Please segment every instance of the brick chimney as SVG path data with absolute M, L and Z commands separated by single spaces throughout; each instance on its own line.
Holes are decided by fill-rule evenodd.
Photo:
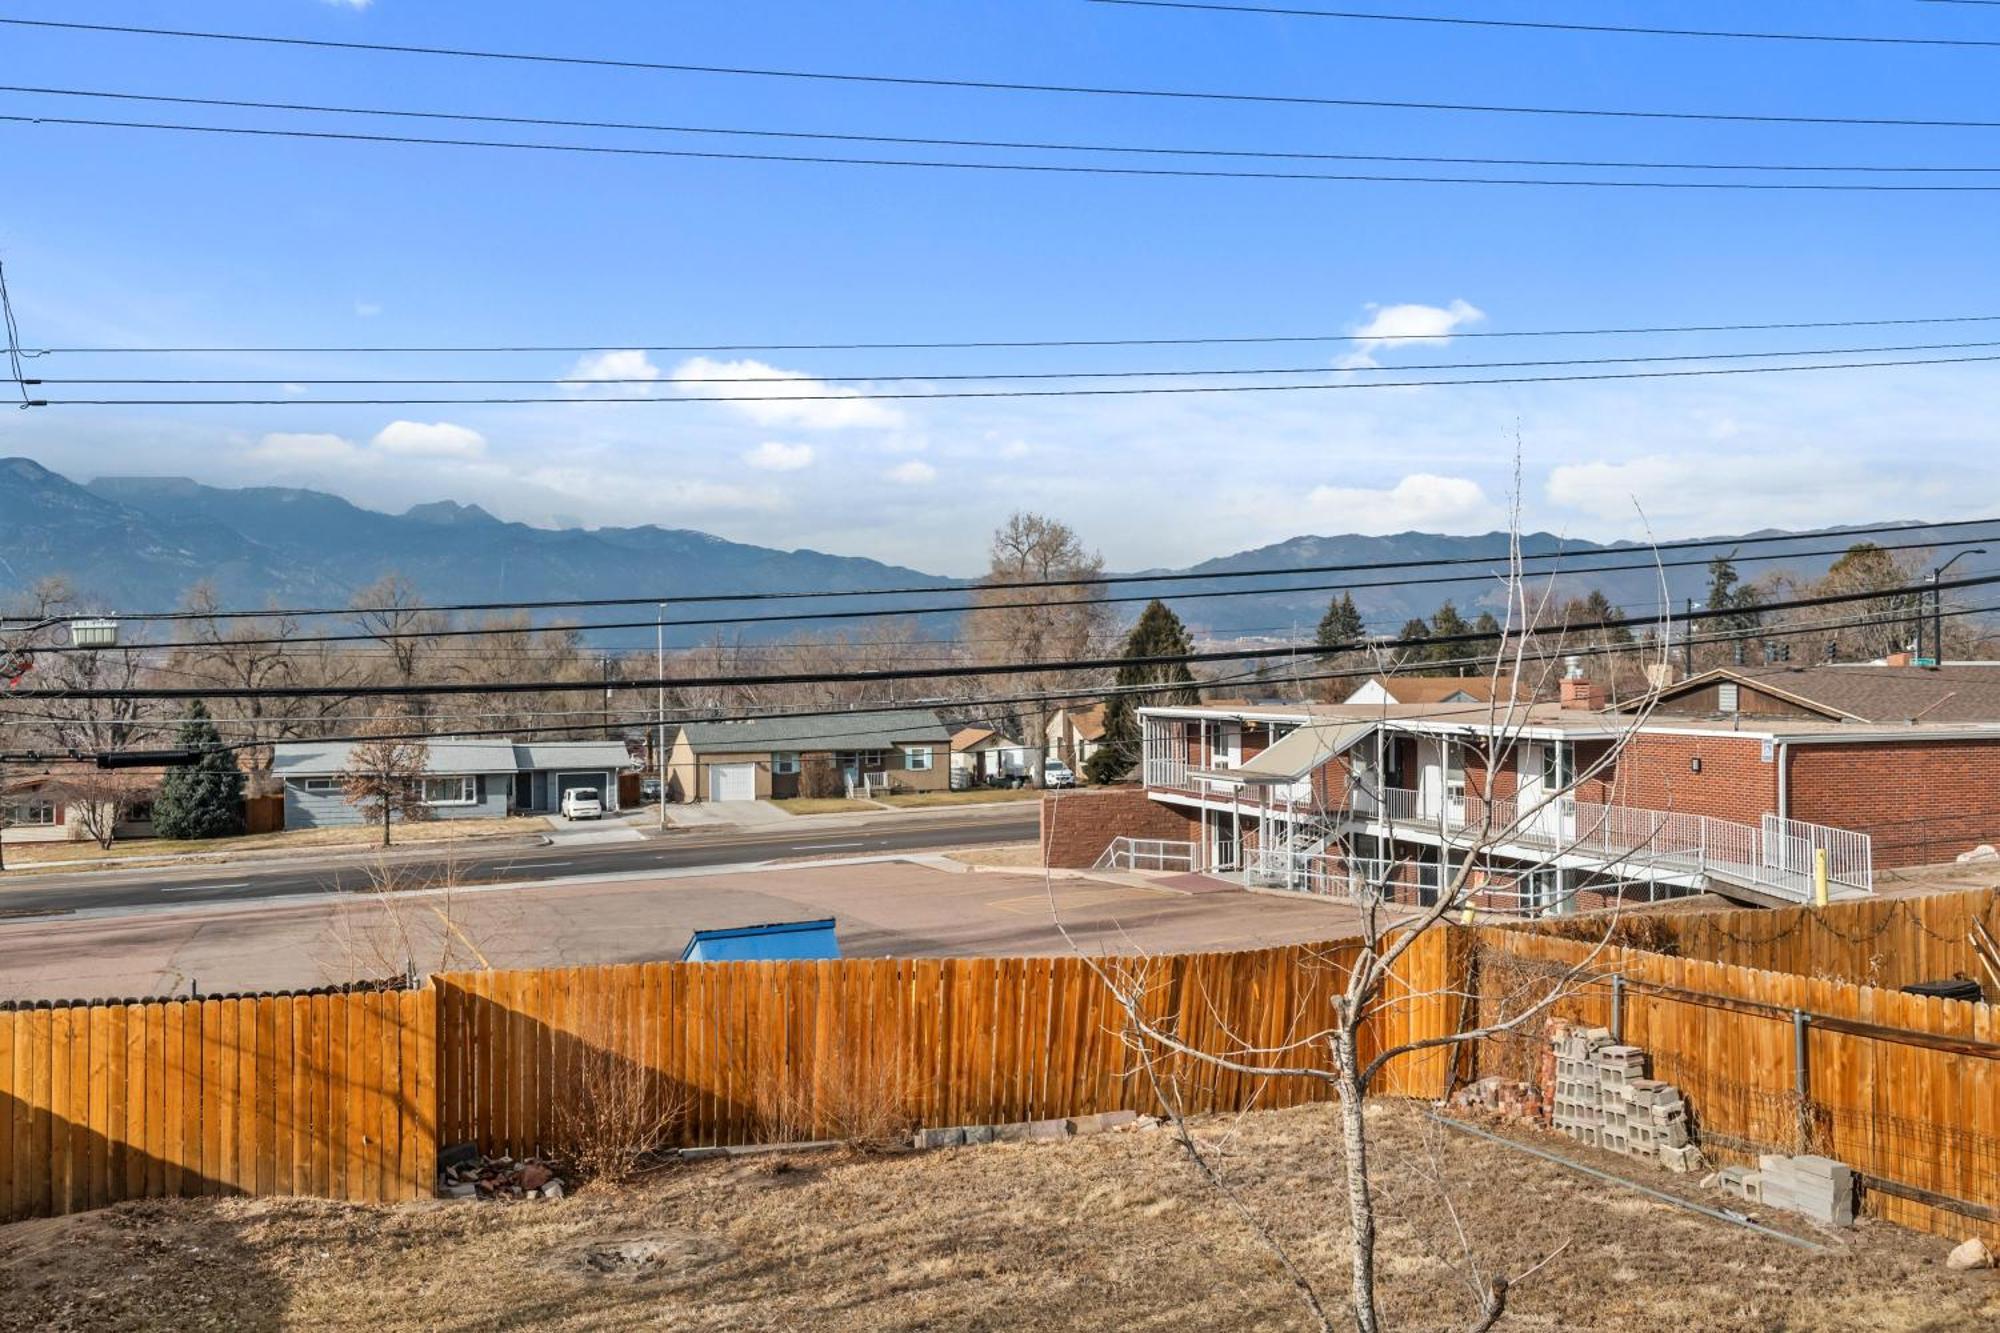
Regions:
M 1568 658 L 1564 676 L 1560 682 L 1559 702 L 1565 709 L 1594 710 L 1597 706 L 1595 686 L 1584 676 L 1580 658 L 1572 656 Z

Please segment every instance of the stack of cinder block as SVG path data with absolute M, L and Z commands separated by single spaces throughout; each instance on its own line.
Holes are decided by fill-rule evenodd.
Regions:
M 1735 1165 L 1718 1171 L 1715 1182 L 1727 1192 L 1747 1202 L 1794 1211 L 1824 1224 L 1846 1226 L 1854 1222 L 1854 1174 L 1849 1167 L 1832 1159 L 1816 1155 L 1792 1156 L 1769 1154 L 1760 1157 L 1759 1170 Z
M 1566 1028 L 1551 1035 L 1556 1057 L 1553 1101 L 1553 1127 L 1588 1145 L 1650 1161 L 1675 1172 L 1690 1172 L 1698 1163 L 1698 1150 L 1690 1144 L 1685 1102 L 1675 1086 L 1645 1077 L 1645 1052 L 1638 1047 L 1614 1043 L 1608 1030 Z

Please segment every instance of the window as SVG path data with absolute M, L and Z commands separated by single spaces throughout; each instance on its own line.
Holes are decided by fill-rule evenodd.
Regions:
M 469 775 L 439 778 L 425 778 L 423 784 L 423 802 L 429 805 L 471 805 L 477 803 L 477 780 Z
M 1559 743 L 1551 742 L 1541 746 L 1541 777 L 1544 793 L 1552 793 L 1561 790 L 1567 786 L 1571 778 L 1569 756 L 1564 747 Z
M 56 803 L 50 800 L 30 800 L 12 806 L 8 812 L 8 822 L 15 826 L 45 827 L 56 825 Z
M 800 756 L 798 752 L 774 752 L 771 757 L 771 770 L 774 775 L 797 775 L 800 771 Z
M 1445 786 L 1447 799 L 1463 800 L 1466 790 L 1466 781 L 1464 757 L 1461 747 L 1455 741 L 1445 740 L 1443 744 L 1445 756 Z
M 902 746 L 905 769 L 911 771 L 928 771 L 932 769 L 934 750 L 931 746 Z
M 335 777 L 314 777 L 296 780 L 291 784 L 302 791 L 318 793 L 328 793 L 340 790 L 342 783 Z
M 876 750 L 853 752 L 842 752 L 837 755 L 837 763 L 843 770 L 856 770 L 866 772 L 877 772 L 886 769 L 886 757 L 884 752 Z
M 1718 711 L 1727 714 L 1735 714 L 1739 708 L 1739 685 L 1734 682 L 1723 682 L 1717 685 L 1717 701 Z

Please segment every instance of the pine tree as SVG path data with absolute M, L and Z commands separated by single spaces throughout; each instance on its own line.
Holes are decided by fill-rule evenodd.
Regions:
M 168 770 L 153 808 L 153 826 L 160 836 L 176 839 L 199 839 L 234 835 L 243 831 L 243 801 L 245 778 L 231 752 L 223 749 L 221 738 L 204 705 L 196 699 L 177 735 L 178 748 L 201 755 L 195 765 Z
M 1341 597 L 1329 601 L 1328 607 L 1317 628 L 1316 645 L 1324 649 L 1351 649 L 1364 637 L 1365 627 L 1350 593 L 1343 593 Z
M 1430 635 L 1441 640 L 1471 633 L 1471 627 L 1463 618 L 1451 600 L 1446 600 L 1434 614 L 1430 626 Z M 1452 662 L 1467 655 L 1472 649 L 1465 643 L 1442 642 L 1429 649 L 1426 654 L 1428 660 L 1439 662 Z M 1459 673 L 1464 673 L 1461 665 Z
M 1406 645 L 1396 650 L 1398 665 L 1415 665 L 1427 660 L 1430 651 L 1425 645 L 1430 636 L 1430 626 L 1421 618 L 1412 618 L 1406 622 L 1398 632 L 1397 639 Z
M 1755 587 L 1741 584 L 1732 559 L 1727 556 L 1717 556 L 1708 566 L 1710 577 L 1706 606 L 1717 614 L 1714 620 L 1714 628 L 1723 633 L 1743 633 L 1756 629 L 1762 621 L 1758 609 L 1762 599 Z
M 1185 663 L 1143 664 L 1136 659 L 1191 654 L 1193 640 L 1181 620 L 1157 598 L 1147 605 L 1127 637 L 1122 655 L 1133 663 L 1119 668 L 1115 682 L 1121 689 L 1106 702 L 1101 742 L 1084 764 L 1091 782 L 1100 784 L 1118 781 L 1140 760 L 1141 741 L 1137 708 L 1148 705 L 1198 705 L 1200 693 Z

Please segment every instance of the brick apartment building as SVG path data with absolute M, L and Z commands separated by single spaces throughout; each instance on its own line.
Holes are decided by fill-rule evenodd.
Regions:
M 1563 909 L 1581 897 L 1670 895 L 1712 888 L 1751 899 L 1799 900 L 1812 894 L 1816 861 L 1824 854 L 1834 897 L 1870 892 L 1875 869 L 1943 861 L 1983 842 L 2000 841 L 2000 664 L 1926 668 L 1893 664 L 1721 669 L 1609 707 L 1574 667 L 1555 698 L 1535 703 L 1438 691 L 1440 701 L 1285 705 L 1220 704 L 1143 709 L 1143 811 L 1136 788 L 1099 816 L 1070 805 L 1071 827 L 1048 840 L 1052 864 L 1089 863 L 1119 836 L 1183 846 L 1189 866 L 1262 886 L 1325 891 L 1384 877 L 1423 898 L 1476 853 L 1475 882 L 1492 885 L 1491 898 L 1528 910 Z

